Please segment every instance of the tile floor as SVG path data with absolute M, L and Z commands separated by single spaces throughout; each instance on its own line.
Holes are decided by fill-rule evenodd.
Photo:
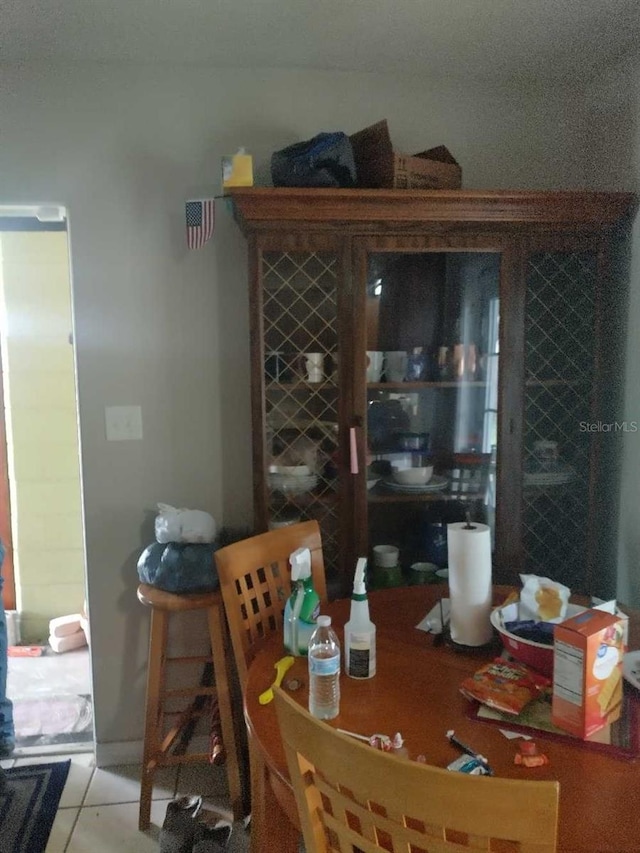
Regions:
M 198 793 L 204 797 L 205 807 L 230 820 L 225 768 L 193 765 L 176 768 L 164 768 L 157 772 L 154 786 L 150 830 L 141 834 L 137 827 L 138 819 L 140 766 L 131 765 L 99 769 L 95 767 L 93 753 L 76 753 L 69 754 L 51 754 L 2 760 L 0 764 L 4 767 L 40 763 L 70 758 L 72 763 L 45 853 L 129 853 L 158 853 L 158 840 L 168 801 L 176 796 Z M 227 853 L 247 853 L 249 846 L 249 835 L 240 824 L 236 824 Z

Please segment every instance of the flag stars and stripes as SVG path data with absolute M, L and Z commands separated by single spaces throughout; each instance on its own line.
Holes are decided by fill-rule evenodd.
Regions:
M 206 244 L 211 237 L 213 233 L 215 222 L 215 199 L 188 200 L 185 205 L 187 244 L 189 249 L 195 249 L 200 248 Z

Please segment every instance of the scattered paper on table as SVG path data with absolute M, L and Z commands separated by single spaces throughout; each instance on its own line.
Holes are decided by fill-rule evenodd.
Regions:
M 436 634 L 442 633 L 443 628 L 442 619 L 444 619 L 444 624 L 448 624 L 450 613 L 450 600 L 447 598 L 442 598 L 427 614 L 416 626 L 417 629 Z
M 506 738 L 510 740 L 519 738 L 525 740 L 532 740 L 531 736 L 527 735 L 523 733 L 502 729 L 498 729 L 503 735 Z

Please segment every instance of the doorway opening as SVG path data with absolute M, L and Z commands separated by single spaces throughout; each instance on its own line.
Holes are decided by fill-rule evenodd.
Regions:
M 86 611 L 84 529 L 82 511 L 78 416 L 71 293 L 70 258 L 66 212 L 61 206 L 0 207 L 0 535 L 5 548 L 3 603 L 8 618 L 7 697 L 13 703 L 16 755 L 93 749 L 93 712 L 88 620 Z

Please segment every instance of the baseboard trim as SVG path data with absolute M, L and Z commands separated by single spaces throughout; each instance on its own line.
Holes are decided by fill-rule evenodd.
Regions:
M 96 743 L 95 747 L 96 767 L 105 767 L 117 765 L 138 764 L 142 763 L 143 747 L 143 740 L 134 741 L 101 743 Z

